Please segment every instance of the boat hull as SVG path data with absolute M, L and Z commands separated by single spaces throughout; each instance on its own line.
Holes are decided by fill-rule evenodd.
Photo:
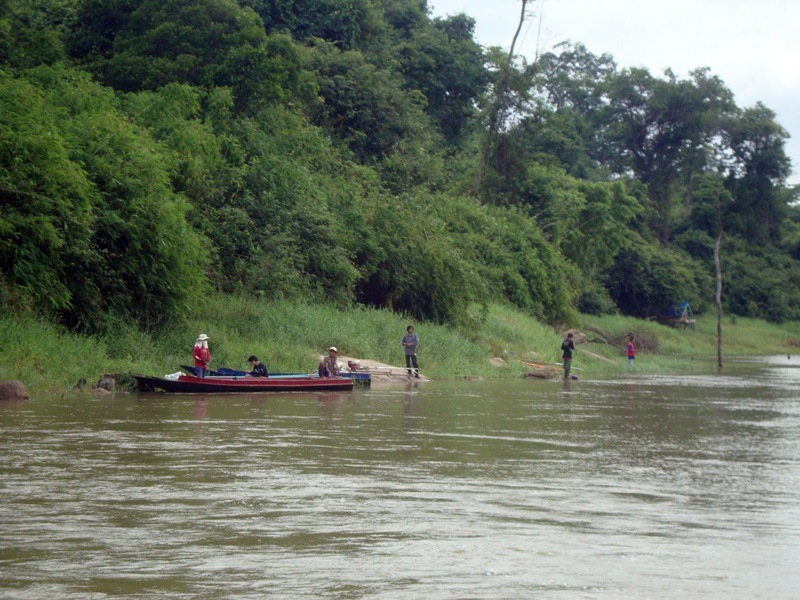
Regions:
M 354 383 L 352 379 L 336 378 L 327 379 L 314 377 L 275 378 L 269 377 L 209 377 L 201 378 L 189 375 L 182 375 L 176 379 L 172 379 L 134 375 L 140 390 L 159 389 L 167 392 L 187 394 L 198 393 L 251 393 L 274 392 L 307 391 L 352 391 Z
M 340 377 L 353 380 L 356 384 L 368 386 L 371 384 L 371 377 L 370 373 L 361 371 L 357 372 L 344 371 L 339 374 Z M 208 376 L 218 376 L 223 377 L 240 376 L 245 376 L 249 372 L 225 367 L 209 371 Z M 318 378 L 317 373 L 270 373 L 268 378 L 301 378 L 305 377 Z M 187 365 L 181 365 L 181 368 L 190 374 L 195 374 L 195 368 Z

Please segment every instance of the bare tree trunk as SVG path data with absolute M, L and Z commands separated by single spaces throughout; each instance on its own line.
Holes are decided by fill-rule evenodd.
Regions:
M 717 316 L 717 344 L 718 368 L 722 369 L 722 303 L 721 299 L 722 293 L 722 281 L 721 270 L 720 251 L 722 232 L 722 224 L 720 200 L 719 181 L 717 185 L 716 210 L 717 224 L 717 235 L 714 246 L 714 258 L 716 274 L 716 294 Z
M 718 335 L 717 345 L 718 367 L 721 369 L 723 365 L 722 362 L 722 304 L 721 300 L 722 288 L 722 284 L 720 260 L 720 252 L 721 232 L 715 240 L 714 251 L 714 257 L 716 272 L 716 293 L 717 315 L 717 337 Z
M 495 94 L 495 99 L 489 114 L 487 135 L 485 139 L 478 178 L 476 186 L 476 192 L 481 189 L 492 146 L 497 133 L 500 129 L 505 117 L 506 105 L 505 99 L 508 89 L 509 74 L 512 64 L 516 44 L 525 20 L 528 0 L 522 0 L 522 6 L 518 25 L 513 38 L 505 64 L 499 78 Z
M 693 184 L 693 166 L 691 163 L 689 166 L 687 179 L 686 190 L 686 194 L 684 202 L 684 217 L 688 217 L 691 211 L 692 204 Z

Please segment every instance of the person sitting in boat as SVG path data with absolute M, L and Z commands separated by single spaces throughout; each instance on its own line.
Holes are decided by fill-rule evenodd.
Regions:
M 254 377 L 269 377 L 267 366 L 260 361 L 255 355 L 251 355 L 248 359 L 248 362 L 251 364 L 252 370 L 248 375 Z
M 329 348 L 329 354 L 320 362 L 318 372 L 320 378 L 329 378 L 337 376 L 339 373 L 337 362 L 337 355 L 338 351 L 337 348 L 333 346 Z

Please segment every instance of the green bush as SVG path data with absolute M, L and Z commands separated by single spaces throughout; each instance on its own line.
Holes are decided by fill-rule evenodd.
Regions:
M 6 283 L 31 299 L 31 305 L 59 316 L 62 322 L 84 331 L 98 331 L 131 318 L 145 327 L 156 327 L 185 313 L 191 299 L 204 292 L 206 253 L 200 237 L 186 224 L 187 201 L 172 189 L 164 156 L 145 132 L 128 122 L 119 111 L 113 93 L 91 82 L 87 74 L 58 67 L 41 67 L 28 73 L 28 82 L 4 77 L 0 89 L 0 148 L 17 148 L 12 155 L 1 156 L 4 200 L 0 220 L 4 243 L 0 245 L 0 265 Z
M 670 247 L 640 243 L 622 251 L 608 273 L 605 283 L 610 295 L 623 314 L 643 318 L 661 316 L 667 308 L 677 301 L 688 301 L 696 312 L 700 314 L 711 297 L 712 281 L 705 268 L 694 261 L 687 254 Z
M 797 261 L 788 256 L 769 247 L 755 247 L 734 243 L 723 246 L 722 260 L 724 281 L 723 294 L 723 301 L 727 311 L 740 315 L 779 323 L 800 319 L 800 306 L 796 300 L 800 295 L 800 272 Z

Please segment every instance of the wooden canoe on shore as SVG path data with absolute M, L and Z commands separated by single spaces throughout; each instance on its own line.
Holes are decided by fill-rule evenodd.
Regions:
M 208 393 L 213 394 L 232 393 L 284 392 L 297 391 L 349 391 L 353 389 L 354 380 L 344 378 L 320 378 L 315 376 L 275 377 L 211 376 L 201 378 L 191 375 L 180 374 L 177 378 L 133 375 L 137 382 L 140 391 L 150 391 L 158 389 L 168 392 L 189 394 L 196 393 Z

